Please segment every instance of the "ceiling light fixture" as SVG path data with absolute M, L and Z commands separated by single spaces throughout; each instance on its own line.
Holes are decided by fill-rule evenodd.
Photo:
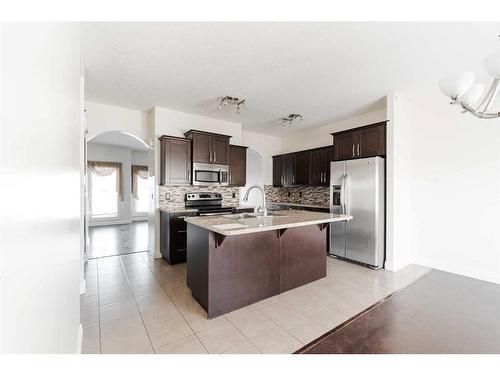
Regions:
M 484 89 L 484 84 L 480 83 L 474 83 L 475 79 L 475 72 L 465 72 L 449 76 L 440 81 L 439 84 L 442 93 L 451 98 L 452 102 L 449 104 L 456 105 L 460 105 L 463 110 L 462 113 L 468 112 L 479 118 L 488 119 L 500 117 L 500 112 L 487 112 L 492 105 L 500 87 L 500 50 L 483 59 L 483 66 L 488 74 L 494 78 L 492 83 L 486 94 L 481 99 Z
M 219 98 L 219 102 L 217 108 L 220 111 L 229 104 L 234 105 L 236 105 L 236 113 L 240 113 L 241 108 L 244 108 L 244 106 L 246 99 L 241 99 L 236 97 L 226 96 L 225 97 L 221 97 Z
M 286 126 L 290 127 L 291 126 L 293 121 L 298 118 L 300 122 L 301 126 L 303 123 L 303 116 L 300 114 L 291 114 L 281 119 L 282 121 L 282 126 Z

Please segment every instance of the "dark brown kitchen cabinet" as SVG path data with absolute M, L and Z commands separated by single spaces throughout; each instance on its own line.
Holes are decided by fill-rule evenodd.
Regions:
M 310 176 L 309 185 L 318 186 L 324 185 L 328 186 L 330 178 L 330 163 L 333 158 L 333 147 L 332 146 L 310 150 Z
M 229 186 L 245 186 L 246 182 L 246 159 L 247 147 L 234 145 L 229 145 Z
M 282 164 L 282 157 L 283 156 L 279 155 L 277 156 L 273 156 L 273 186 L 281 186 L 283 185 Z
M 187 185 L 191 183 L 191 140 L 183 138 L 168 136 L 162 136 L 159 138 L 160 142 L 160 185 Z
M 192 140 L 192 158 L 193 162 L 198 163 L 223 164 L 227 165 L 229 160 L 229 142 L 230 136 L 194 130 L 190 130 L 184 134 L 185 137 Z
M 295 153 L 295 167 L 293 185 L 308 185 L 310 177 L 310 155 L 311 157 L 310 151 L 304 151 Z
M 296 154 L 287 154 L 282 156 L 282 174 L 283 186 L 291 186 L 295 184 L 296 178 Z
M 196 214 L 193 212 L 170 212 L 160 211 L 160 248 L 162 256 L 169 264 L 186 263 L 187 233 L 187 226 L 184 220 L 185 216 L 192 216 Z
M 386 122 L 383 122 L 335 133 L 332 133 L 334 146 L 334 160 L 342 160 L 359 158 L 377 156 L 385 156 L 386 148 Z

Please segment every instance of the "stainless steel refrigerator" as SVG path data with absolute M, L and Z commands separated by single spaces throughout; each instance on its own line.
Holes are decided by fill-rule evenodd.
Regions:
M 351 221 L 334 223 L 330 226 L 330 242 L 329 251 L 331 255 L 359 262 L 377 268 L 383 267 L 385 256 L 385 182 L 384 159 L 379 157 L 333 162 L 331 164 L 330 208 L 332 213 L 345 213 L 354 217 Z

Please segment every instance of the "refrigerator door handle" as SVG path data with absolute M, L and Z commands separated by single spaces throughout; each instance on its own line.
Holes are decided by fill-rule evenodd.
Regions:
M 345 190 L 345 185 L 344 183 L 345 179 L 345 175 L 342 175 L 341 179 L 340 198 L 341 213 L 344 214 L 346 214 L 345 209 L 345 196 L 344 198 Z

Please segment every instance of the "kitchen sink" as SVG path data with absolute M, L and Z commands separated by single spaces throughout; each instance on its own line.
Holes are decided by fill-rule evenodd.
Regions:
M 266 216 L 263 216 L 257 213 L 240 213 L 242 214 L 238 214 L 224 215 L 224 217 L 238 220 L 245 219 L 263 219 L 275 217 L 283 217 L 288 215 L 286 215 L 273 213 Z

